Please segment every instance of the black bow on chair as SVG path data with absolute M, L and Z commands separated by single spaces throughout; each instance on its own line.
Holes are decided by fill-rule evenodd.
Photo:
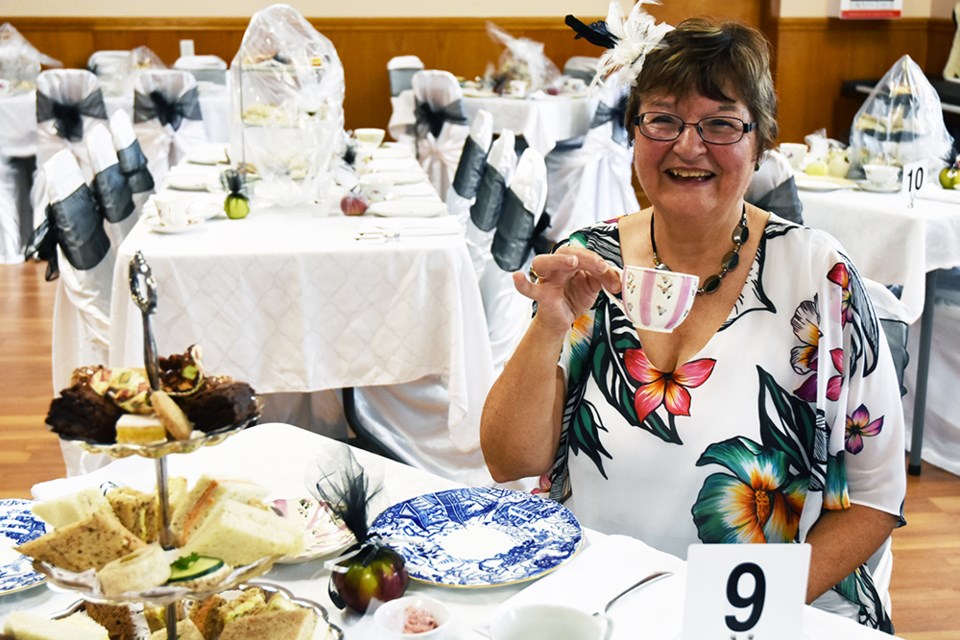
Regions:
M 155 184 L 147 165 L 147 161 L 138 140 L 134 140 L 129 146 L 117 152 L 119 166 L 133 193 L 141 193 L 153 190 Z
M 87 270 L 96 266 L 108 253 L 111 242 L 104 229 L 102 212 L 90 188 L 84 184 L 63 200 L 46 205 L 46 218 L 33 233 L 25 251 L 25 258 L 35 257 L 48 262 L 45 278 L 50 282 L 59 276 L 57 245 L 71 265 L 78 270 Z
M 625 95 L 613 106 L 608 105 L 601 101 L 598 104 L 590 128 L 594 128 L 602 125 L 608 122 L 612 122 L 612 136 L 615 142 L 622 145 L 626 145 L 627 139 L 627 132 L 625 126 L 625 117 L 627 105 L 627 96 Z
M 57 135 L 72 142 L 80 142 L 83 138 L 83 116 L 101 119 L 106 119 L 107 115 L 101 90 L 96 89 L 81 100 L 75 103 L 66 103 L 57 101 L 41 91 L 37 91 L 36 98 L 36 117 L 38 123 L 53 119 Z
M 550 216 L 544 211 L 535 224 L 533 213 L 527 210 L 520 198 L 513 190 L 507 189 L 491 248 L 491 252 L 498 266 L 505 271 L 512 272 L 522 267 L 536 246 L 544 245 L 541 236 L 550 225 Z
M 435 137 L 439 136 L 445 122 L 449 122 L 457 124 L 467 124 L 467 119 L 464 113 L 461 101 L 456 100 L 437 110 L 433 109 L 429 103 L 417 101 L 415 112 L 417 137 L 424 137 L 428 131 Z
M 481 147 L 472 137 L 468 136 L 465 142 L 464 146 L 452 185 L 456 193 L 462 198 L 469 199 L 476 196 L 486 164 L 488 150 Z
M 155 118 L 163 125 L 169 124 L 175 131 L 179 129 L 184 118 L 192 120 L 202 120 L 202 116 L 197 87 L 192 87 L 176 100 L 172 101 L 159 90 L 153 90 L 147 96 L 136 91 L 134 102 L 134 122 L 138 123 L 148 121 Z

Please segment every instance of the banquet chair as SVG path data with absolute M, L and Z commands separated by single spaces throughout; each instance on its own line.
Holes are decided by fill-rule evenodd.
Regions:
M 387 62 L 387 68 L 391 91 L 391 114 L 387 128 L 390 135 L 394 140 L 407 146 L 415 153 L 416 147 L 415 124 L 415 100 L 412 85 L 412 78 L 415 73 L 424 69 L 424 65 L 420 58 L 414 55 L 405 55 L 392 58 Z
M 608 219 L 637 211 L 640 207 L 632 183 L 632 150 L 628 145 L 624 123 L 625 101 L 629 87 L 621 84 L 610 82 L 591 88 L 596 93 L 597 107 L 590 128 L 579 148 L 571 148 L 561 145 L 547 156 L 548 193 L 547 208 L 551 216 L 551 225 L 545 236 L 554 243 L 563 239 L 576 230 L 600 220 Z
M 516 170 L 517 156 L 515 149 L 515 134 L 510 130 L 504 130 L 492 144 L 486 159 L 474 203 L 470 206 L 470 212 L 465 231 L 465 240 L 479 282 L 492 260 L 491 247 L 507 188 Z
M 139 72 L 134 83 L 134 130 L 151 167 L 151 171 L 155 179 L 162 180 L 170 168 L 184 158 L 191 147 L 208 142 L 200 104 L 197 81 L 189 72 L 180 70 L 154 69 Z
M 21 242 L 20 219 L 15 197 L 16 191 L 15 175 L 5 159 L 0 155 L 0 264 L 17 264 L 23 262 L 23 248 Z
M 798 193 L 793 168 L 784 154 L 777 150 L 772 149 L 764 152 L 757 170 L 752 177 L 744 199 L 749 203 L 778 215 L 792 222 L 803 225 L 802 206 Z
M 105 94 L 111 96 L 122 96 L 127 95 L 133 90 L 134 68 L 133 53 L 128 50 L 100 50 L 91 54 L 87 62 L 87 69 L 96 75 Z
M 69 150 L 75 157 L 85 182 L 92 180 L 93 174 L 84 137 L 95 124 L 105 122 L 107 115 L 102 93 L 97 77 L 89 71 L 78 69 L 54 69 L 41 72 L 37 78 L 37 168 L 41 167 L 61 150 Z M 33 228 L 37 227 L 45 218 L 48 190 L 45 183 L 45 172 L 38 171 L 31 192 L 31 201 L 33 208 Z
M 145 201 L 154 190 L 155 184 L 149 169 L 147 159 L 143 152 L 132 126 L 131 120 L 126 112 L 121 109 L 111 114 L 109 121 L 114 147 L 116 151 L 120 168 L 130 186 L 138 215 Z
M 445 194 L 453 180 L 458 162 L 469 131 L 462 105 L 462 90 L 456 78 L 450 72 L 438 70 L 421 70 L 414 75 L 412 81 L 416 107 L 416 142 L 417 158 L 438 193 Z
M 956 382 L 960 377 L 960 351 L 956 346 L 960 341 L 960 267 L 938 271 L 934 297 L 935 308 L 932 325 L 928 332 L 931 343 L 926 392 L 925 417 L 922 436 L 922 459 L 955 475 L 960 475 L 960 415 L 956 394 Z M 916 373 L 914 369 L 904 402 L 907 441 L 911 443 Z M 908 349 L 912 361 L 917 363 L 921 332 L 911 332 Z
M 587 85 L 591 84 L 596 74 L 599 58 L 587 56 L 571 56 L 564 64 L 563 71 L 563 75 L 572 78 L 578 78 L 584 81 Z
M 132 215 L 136 209 L 131 188 L 127 178 L 122 172 L 110 129 L 99 123 L 89 133 L 86 140 L 94 177 L 91 186 L 104 217 L 104 225 L 113 247 L 118 247 L 137 221 L 137 216 Z
M 456 217 L 465 233 L 470 213 L 470 207 L 475 200 L 482 178 L 487 157 L 493 136 L 493 118 L 491 113 L 485 110 L 479 110 L 471 123 L 469 135 L 464 145 L 453 181 L 445 199 L 449 214 Z

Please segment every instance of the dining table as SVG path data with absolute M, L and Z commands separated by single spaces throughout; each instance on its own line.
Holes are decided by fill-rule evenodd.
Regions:
M 409 581 L 407 595 L 426 595 L 442 602 L 452 615 L 446 640 L 472 640 L 489 637 L 489 625 L 502 611 L 525 604 L 542 603 L 563 604 L 589 612 L 601 609 L 608 600 L 641 577 L 655 570 L 671 571 L 674 575 L 626 595 L 610 611 L 614 640 L 641 638 L 652 640 L 678 640 L 681 633 L 686 576 L 684 560 L 659 551 L 630 536 L 609 535 L 583 527 L 578 544 L 552 571 L 531 571 L 526 578 L 511 584 L 452 587 L 441 582 Z M 383 488 L 370 505 L 371 517 L 394 505 L 424 495 L 458 488 L 458 484 L 287 423 L 266 423 L 241 431 L 215 446 L 207 446 L 187 454 L 170 454 L 166 460 L 169 475 L 184 477 L 191 484 L 202 475 L 243 479 L 258 483 L 270 493 L 264 499 L 310 497 L 309 471 L 351 454 L 373 484 Z M 331 622 L 341 628 L 349 640 L 381 640 L 386 637 L 369 612 L 363 615 L 335 608 L 328 594 L 330 555 L 295 564 L 276 564 L 259 579 L 286 589 L 298 597 L 317 602 L 328 611 Z M 150 491 L 156 480 L 153 461 L 135 455 L 121 459 L 85 475 L 42 482 L 32 488 L 33 499 L 46 500 L 107 483 Z M 25 610 L 52 617 L 79 600 L 76 593 L 42 584 L 26 590 L 0 596 L 0 624 L 10 612 Z M 845 618 L 805 605 L 802 611 L 802 633 L 805 638 L 844 638 L 852 640 L 891 638 Z M 476 558 L 483 559 L 482 550 L 473 550 Z M 430 543 L 443 546 L 443 539 Z
M 916 475 L 920 473 L 927 385 L 938 270 L 960 266 L 960 191 L 946 190 L 929 182 L 911 196 L 902 191 L 883 192 L 869 191 L 859 188 L 835 188 L 825 181 L 819 187 L 799 189 L 805 224 L 828 232 L 840 242 L 862 276 L 886 285 L 900 285 L 903 320 L 909 324 L 919 321 L 919 334 L 909 466 L 910 473 Z
M 464 89 L 463 108 L 468 121 L 472 121 L 477 112 L 482 109 L 492 113 L 495 133 L 508 129 L 524 139 L 529 146 L 545 156 L 556 147 L 559 142 L 584 136 L 589 130 L 598 101 L 585 91 L 552 95 L 540 90 L 523 97 L 497 95 L 491 91 Z
M 224 192 L 218 189 L 190 191 L 171 188 L 170 181 L 205 170 L 213 173 L 198 185 L 210 184 L 224 166 L 178 165 L 155 197 L 178 197 L 189 203 L 188 214 L 204 220 L 172 234 L 154 226 L 150 200 L 141 219 L 118 248 L 111 295 L 109 365 L 144 366 L 143 315 L 130 294 L 129 262 L 141 253 L 156 280 L 158 302 L 150 320 L 159 355 L 183 352 L 191 344 L 201 345 L 205 370 L 244 380 L 263 396 L 413 384 L 424 379 L 437 379 L 445 388 L 449 404 L 438 419 L 448 430 L 443 451 L 456 458 L 461 451 L 474 453 L 476 482 L 489 477 L 479 457 L 479 420 L 483 403 L 494 378 L 488 332 L 478 284 L 461 229 L 427 181 L 424 172 L 411 160 L 414 171 L 376 173 L 385 179 L 408 178 L 393 187 L 396 198 L 373 204 L 365 215 L 345 216 L 339 209 L 341 189 L 327 201 L 279 206 L 253 195 L 251 212 L 245 219 L 228 219 L 223 212 Z M 460 469 L 462 481 L 473 481 L 467 469 Z M 420 450 L 419 443 L 408 442 L 409 449 Z M 372 214 L 383 206 L 383 215 Z

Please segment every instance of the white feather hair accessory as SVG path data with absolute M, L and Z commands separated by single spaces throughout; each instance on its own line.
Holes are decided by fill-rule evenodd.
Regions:
M 618 80 L 631 86 L 635 83 L 649 52 L 660 46 L 661 38 L 674 28 L 666 23 L 657 23 L 654 17 L 647 13 L 642 6 L 649 4 L 660 4 L 659 0 L 638 0 L 631 10 L 628 16 L 624 17 L 618 0 L 613 0 L 610 5 L 606 21 L 607 30 L 617 39 L 617 44 L 600 57 L 594 83 L 601 82 L 608 77 L 616 75 Z

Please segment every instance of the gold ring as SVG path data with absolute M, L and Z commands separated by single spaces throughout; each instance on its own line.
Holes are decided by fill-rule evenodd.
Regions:
M 532 265 L 529 269 L 530 276 L 534 279 L 534 283 L 538 284 L 545 279 L 533 269 Z

